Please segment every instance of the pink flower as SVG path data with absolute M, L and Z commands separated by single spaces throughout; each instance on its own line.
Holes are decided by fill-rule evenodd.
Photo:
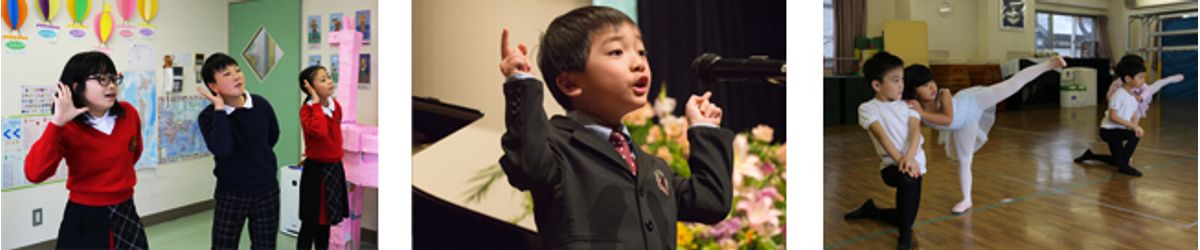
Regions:
M 765 197 L 769 197 L 775 200 L 784 200 L 784 197 L 779 193 L 777 188 L 773 186 L 768 186 L 770 187 L 763 188 L 760 194 Z
M 734 171 L 733 182 L 735 186 L 741 186 L 743 176 L 744 177 L 750 177 L 759 180 L 763 179 L 764 175 L 759 166 L 761 161 L 757 155 L 750 155 L 740 162 L 735 164 Z
M 676 107 L 676 100 L 673 98 L 663 96 L 657 99 L 654 103 L 653 107 L 655 114 L 659 117 L 664 117 L 670 115 Z
M 762 142 L 769 143 L 773 140 L 774 132 L 773 128 L 769 127 L 770 126 L 760 124 L 752 129 L 751 133 L 754 139 Z
M 732 144 L 734 151 L 734 157 L 735 161 L 742 159 L 748 154 L 749 150 L 749 146 L 748 139 L 744 133 L 740 133 L 735 136 Z
M 761 171 L 765 174 L 770 174 L 774 173 L 777 169 L 774 164 L 772 164 L 768 162 L 763 162 L 761 166 Z
M 707 232 L 707 236 L 716 239 L 727 239 L 731 237 L 739 231 L 742 227 L 742 220 L 738 217 L 731 217 L 727 219 L 722 221 L 716 225 L 713 225 Z
M 780 233 L 779 217 L 783 213 L 774 207 L 776 197 L 781 197 L 773 187 L 767 187 L 763 192 L 746 194 L 746 198 L 737 204 L 737 209 L 745 213 L 749 227 L 759 232 L 765 237 L 770 237 Z

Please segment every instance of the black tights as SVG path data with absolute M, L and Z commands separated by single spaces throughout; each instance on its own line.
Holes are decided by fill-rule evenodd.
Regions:
M 297 249 L 312 249 L 315 243 L 316 249 L 328 249 L 330 237 L 330 225 L 319 225 L 316 223 L 303 222 L 298 237 Z
M 910 246 L 912 237 L 912 226 L 915 220 L 919 206 L 921 189 L 921 177 L 913 178 L 906 174 L 900 172 L 897 166 L 891 165 L 881 170 L 881 176 L 884 182 L 889 186 L 896 188 L 895 198 L 896 208 L 878 209 L 874 207 L 873 201 L 869 201 L 863 206 L 847 215 L 847 219 L 862 218 L 873 218 L 883 220 L 893 224 L 899 228 L 899 239 L 901 246 Z
M 919 206 L 921 190 L 921 177 L 914 178 L 904 173 L 900 172 L 897 166 L 893 165 L 885 168 L 881 170 L 881 175 L 885 183 L 889 186 L 896 188 L 895 198 L 896 208 L 886 209 L 880 209 L 879 218 L 890 221 L 896 225 L 899 229 L 900 239 L 902 243 L 911 240 L 912 230 L 912 226 L 915 220 Z

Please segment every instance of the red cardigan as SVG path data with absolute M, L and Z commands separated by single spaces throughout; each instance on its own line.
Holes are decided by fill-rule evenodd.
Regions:
M 321 107 L 315 103 L 302 105 L 300 112 L 301 122 L 305 146 L 305 156 L 309 159 L 323 162 L 332 163 L 341 162 L 344 153 L 342 148 L 343 144 L 342 131 L 340 125 L 342 118 L 342 108 L 338 102 L 334 100 L 334 109 L 332 117 L 326 116 Z
M 125 114 L 117 118 L 111 134 L 107 135 L 88 125 L 81 124 L 72 120 L 63 126 L 48 123 L 44 132 L 31 148 L 25 160 L 25 174 L 28 181 L 36 183 L 42 182 L 54 175 L 61 160 L 66 159 L 68 170 L 66 186 L 70 192 L 69 201 L 90 206 L 106 206 L 121 203 L 132 197 L 137 179 L 134 165 L 140 157 L 143 150 L 140 119 L 137 111 L 128 103 L 123 101 L 119 103 Z

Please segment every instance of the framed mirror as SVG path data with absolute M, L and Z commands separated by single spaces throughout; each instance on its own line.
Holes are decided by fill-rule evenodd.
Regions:
M 273 68 L 283 57 L 284 53 L 278 45 L 276 41 L 264 27 L 260 26 L 258 30 L 248 43 L 242 53 L 243 58 L 245 59 L 251 70 L 257 77 L 259 81 L 263 81 L 269 74 Z

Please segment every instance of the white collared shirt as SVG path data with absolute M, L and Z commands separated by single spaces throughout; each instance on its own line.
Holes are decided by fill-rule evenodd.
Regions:
M 585 128 L 597 135 L 605 141 L 609 141 L 610 136 L 614 129 L 599 124 L 595 118 L 589 114 L 577 111 L 569 111 L 568 116 L 574 117 L 583 124 Z M 631 137 L 627 127 L 621 125 L 621 131 L 622 135 L 631 148 L 633 146 Z M 636 154 L 631 154 L 634 159 L 636 159 Z
M 245 91 L 244 94 L 245 101 L 241 107 L 233 107 L 229 105 L 225 105 L 224 108 L 227 115 L 231 114 L 239 108 L 250 109 L 253 107 L 252 98 L 251 94 L 247 91 Z
M 326 116 L 331 118 L 333 117 L 333 113 L 336 109 L 336 105 L 335 104 L 332 96 L 329 96 L 325 102 L 325 106 L 321 106 L 323 113 L 327 115 Z M 314 102 L 310 100 L 307 104 L 308 105 L 316 104 Z
M 88 115 L 88 119 L 92 127 L 107 135 L 111 135 L 112 132 L 115 126 L 116 116 L 109 113 L 107 110 L 101 117 L 95 117 Z

